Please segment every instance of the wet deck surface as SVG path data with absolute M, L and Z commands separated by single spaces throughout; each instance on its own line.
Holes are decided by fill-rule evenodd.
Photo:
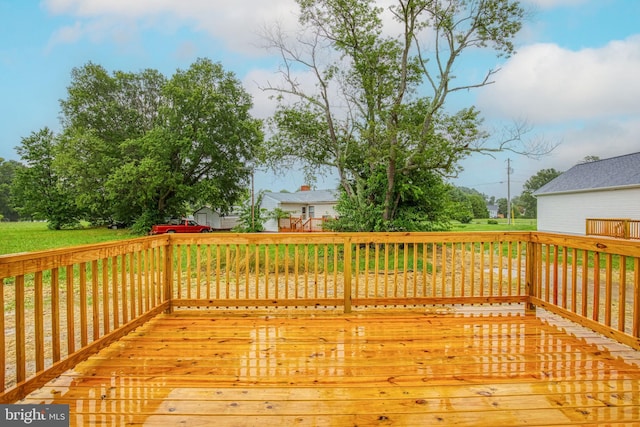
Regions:
M 244 426 L 296 425 L 375 426 L 479 425 L 496 426 L 550 425 L 635 425 L 640 419 L 640 353 L 539 310 L 537 314 L 527 313 L 520 307 L 503 309 L 493 307 L 461 312 L 429 310 L 402 310 L 344 314 L 337 313 L 239 314 L 193 311 L 162 315 L 27 397 L 21 403 L 70 403 L 71 425 Z M 498 315 L 487 310 L 502 310 Z

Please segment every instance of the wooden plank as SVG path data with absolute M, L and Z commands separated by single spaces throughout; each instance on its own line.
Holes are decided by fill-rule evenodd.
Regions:
M 587 317 L 585 317 L 553 305 L 541 300 L 534 298 L 533 301 L 536 305 L 550 311 L 561 315 L 566 318 L 595 331 L 636 349 L 640 351 L 640 338 L 636 336 L 631 336 L 623 332 L 615 330 Z
M 640 247 L 635 241 L 610 238 L 558 234 L 545 232 L 532 232 L 530 235 L 530 241 L 541 244 L 548 244 L 572 247 L 577 249 L 601 252 L 636 257 L 640 257 Z
M 80 339 L 81 347 L 87 346 L 88 341 L 88 320 L 87 287 L 87 279 L 86 274 L 87 264 L 83 262 L 79 264 L 79 294 L 80 316 Z M 39 317 L 37 314 L 35 318 Z
M 26 363 L 25 334 L 26 325 L 25 322 L 25 279 L 22 275 L 16 277 L 15 284 L 15 360 L 16 377 L 17 381 L 24 381 L 26 378 Z
M 34 273 L 38 271 L 51 270 L 62 266 L 78 264 L 82 262 L 90 262 L 94 260 L 129 253 L 141 251 L 150 248 L 168 246 L 169 237 L 165 236 L 151 236 L 121 241 L 108 242 L 40 251 L 6 255 L 0 255 L 0 277 L 10 277 Z
M 7 353 L 6 334 L 2 333 L 0 336 L 0 392 L 3 392 L 5 389 L 6 375 L 7 361 Z M 3 278 L 0 278 L 0 307 L 5 307 L 5 288 L 6 284 Z M 5 331 L 5 322 L 6 310 L 2 310 L 0 313 L 0 330 Z
M 88 415 L 80 415 L 72 417 L 71 425 L 85 425 L 108 424 L 135 426 L 196 425 L 234 426 L 243 425 L 298 425 L 303 426 L 336 425 L 340 426 L 353 425 L 423 426 L 430 425 L 483 426 L 511 426 L 534 425 L 538 426 L 583 425 L 594 425 L 594 420 L 601 418 L 608 419 L 615 415 L 626 411 L 607 408 L 595 410 L 589 414 L 581 414 L 578 410 L 573 418 L 571 412 L 558 409 L 549 413 L 539 413 L 534 410 L 514 413 L 513 411 L 495 411 L 490 414 L 491 421 L 481 419 L 485 414 L 480 412 L 431 414 L 394 414 L 383 412 L 372 414 L 363 407 L 363 412 L 336 415 L 318 414 L 310 414 L 286 416 L 268 415 L 197 415 L 173 413 L 169 414 L 121 414 L 117 416 L 96 414 Z M 636 410 L 626 410 L 628 420 L 637 415 Z M 627 423 L 606 423 L 612 427 L 627 425 Z
M 635 258 L 634 263 L 634 292 L 633 315 L 633 319 L 632 336 L 640 339 L 640 258 Z
M 238 312 L 179 311 L 158 316 L 29 396 L 23 403 L 70 403 L 73 426 L 96 422 L 156 425 L 186 424 L 223 425 L 319 424 L 402 425 L 587 425 L 605 421 L 609 424 L 635 422 L 640 415 L 640 356 L 636 352 L 544 312 L 533 314 L 514 307 L 498 314 L 495 307 L 473 307 L 462 312 L 445 308 L 434 310 L 390 310 L 318 315 L 309 310 L 302 312 L 263 310 L 261 316 Z
M 117 382 L 117 386 L 111 387 L 83 383 L 69 387 L 75 378 L 63 376 L 52 381 L 47 385 L 29 395 L 24 401 L 34 402 L 60 398 L 77 400 L 101 398 L 112 400 L 130 399 L 133 394 L 144 392 L 144 396 L 149 399 L 164 399 L 170 394 L 173 399 L 186 400 L 197 400 L 212 399 L 229 401 L 244 400 L 321 400 L 331 401 L 357 398 L 361 400 L 436 398 L 444 396 L 448 398 L 491 397 L 516 397 L 562 395 L 591 396 L 600 401 L 607 400 L 616 402 L 620 405 L 630 405 L 637 401 L 638 384 L 633 380 L 610 381 L 604 380 L 581 380 L 556 382 L 490 383 L 480 384 L 453 384 L 436 387 L 421 385 L 408 386 L 401 388 L 385 385 L 378 387 L 335 387 L 330 394 L 325 388 L 315 387 L 220 387 L 211 383 L 205 384 L 186 385 L 177 388 L 155 384 L 136 391 L 140 386 L 138 381 Z
M 74 289 L 74 267 L 70 265 L 65 268 L 66 286 L 65 304 L 66 308 L 66 319 L 65 321 L 66 325 L 67 345 L 67 354 L 71 354 L 75 352 L 75 319 L 74 298 L 75 294 Z
M 478 395 L 471 397 L 457 397 L 441 396 L 413 398 L 402 397 L 373 400 L 360 399 L 356 394 L 342 400 L 328 399 L 322 395 L 316 400 L 307 400 L 296 397 L 290 400 L 267 399 L 247 400 L 229 400 L 212 397 L 200 400 L 168 398 L 148 399 L 142 396 L 128 400 L 120 400 L 102 399 L 98 396 L 80 401 L 69 399 L 59 399 L 56 403 L 69 404 L 75 415 L 131 413 L 144 414 L 148 416 L 156 414 L 184 414 L 190 417 L 223 414 L 227 416 L 258 416 L 262 417 L 283 416 L 306 416 L 312 414 L 334 416 L 348 414 L 366 414 L 368 410 L 385 414 L 400 415 L 435 415 L 456 413 L 460 415 L 471 413 L 497 415 L 507 412 L 518 412 L 523 410 L 529 413 L 547 413 L 545 419 L 561 409 L 563 413 L 570 414 L 567 420 L 580 420 L 578 411 L 587 407 L 591 411 L 615 407 L 622 415 L 638 413 L 638 402 L 621 401 L 610 394 L 589 395 L 539 395 L 503 398 Z M 330 390 L 323 395 L 331 395 Z
M 41 372 L 37 375 L 19 383 L 13 387 L 0 394 L 0 403 L 9 403 L 13 402 L 32 391 L 41 387 L 49 381 L 67 370 L 72 368 L 92 354 L 116 341 L 134 329 L 142 325 L 166 309 L 167 304 L 163 304 L 148 313 L 110 333 L 106 335 L 82 349 L 62 360 L 54 362 L 53 365 Z
M 302 297 L 295 299 L 266 300 L 261 298 L 251 299 L 228 299 L 208 300 L 186 299 L 176 299 L 172 300 L 172 306 L 176 308 L 183 307 L 241 307 L 297 307 L 305 306 L 310 307 L 320 307 L 329 306 L 334 307 L 343 306 L 344 302 L 344 298 L 331 298 L 325 299 L 303 298 Z
M 627 298 L 627 269 L 626 265 L 627 261 L 627 257 L 622 256 L 619 260 L 618 296 L 617 297 L 618 310 L 617 329 L 620 331 L 624 332 L 626 327 L 626 310 L 625 310 Z
M 34 309 L 35 325 L 34 329 L 35 349 L 36 372 L 43 370 L 45 365 L 44 358 L 45 352 L 44 317 L 44 306 L 43 283 L 43 277 L 42 272 L 36 272 L 34 280 Z M 5 353 L 4 349 L 0 350 L 4 358 Z M 0 330 L 4 330 L 3 325 L 0 325 Z M 4 307 L 4 304 L 0 304 L 0 307 Z M 4 386 L 4 381 L 1 382 Z

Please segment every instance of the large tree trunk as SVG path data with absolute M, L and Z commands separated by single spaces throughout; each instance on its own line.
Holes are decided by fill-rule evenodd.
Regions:
M 384 221 L 388 221 L 393 219 L 392 214 L 394 211 L 393 202 L 394 204 L 394 193 L 395 183 L 396 165 L 395 156 L 391 156 L 391 157 L 387 166 L 387 187 L 385 193 L 384 203 L 383 218 Z

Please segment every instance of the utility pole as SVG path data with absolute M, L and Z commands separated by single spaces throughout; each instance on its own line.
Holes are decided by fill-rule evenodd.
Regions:
M 511 225 L 511 206 L 510 187 L 510 177 L 512 170 L 510 166 L 510 158 L 508 158 L 507 161 L 507 221 L 508 225 Z

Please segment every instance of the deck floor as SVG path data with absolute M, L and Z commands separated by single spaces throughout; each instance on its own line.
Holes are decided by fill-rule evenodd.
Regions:
M 293 312 L 240 314 L 186 311 L 160 316 L 25 398 L 21 403 L 70 403 L 71 425 L 232 426 L 320 426 L 411 426 L 450 425 L 463 426 L 584 425 L 638 425 L 640 418 L 640 353 L 594 334 L 543 311 L 525 313 L 522 307 L 499 309 L 494 307 L 459 310 L 382 310 L 354 314 Z

